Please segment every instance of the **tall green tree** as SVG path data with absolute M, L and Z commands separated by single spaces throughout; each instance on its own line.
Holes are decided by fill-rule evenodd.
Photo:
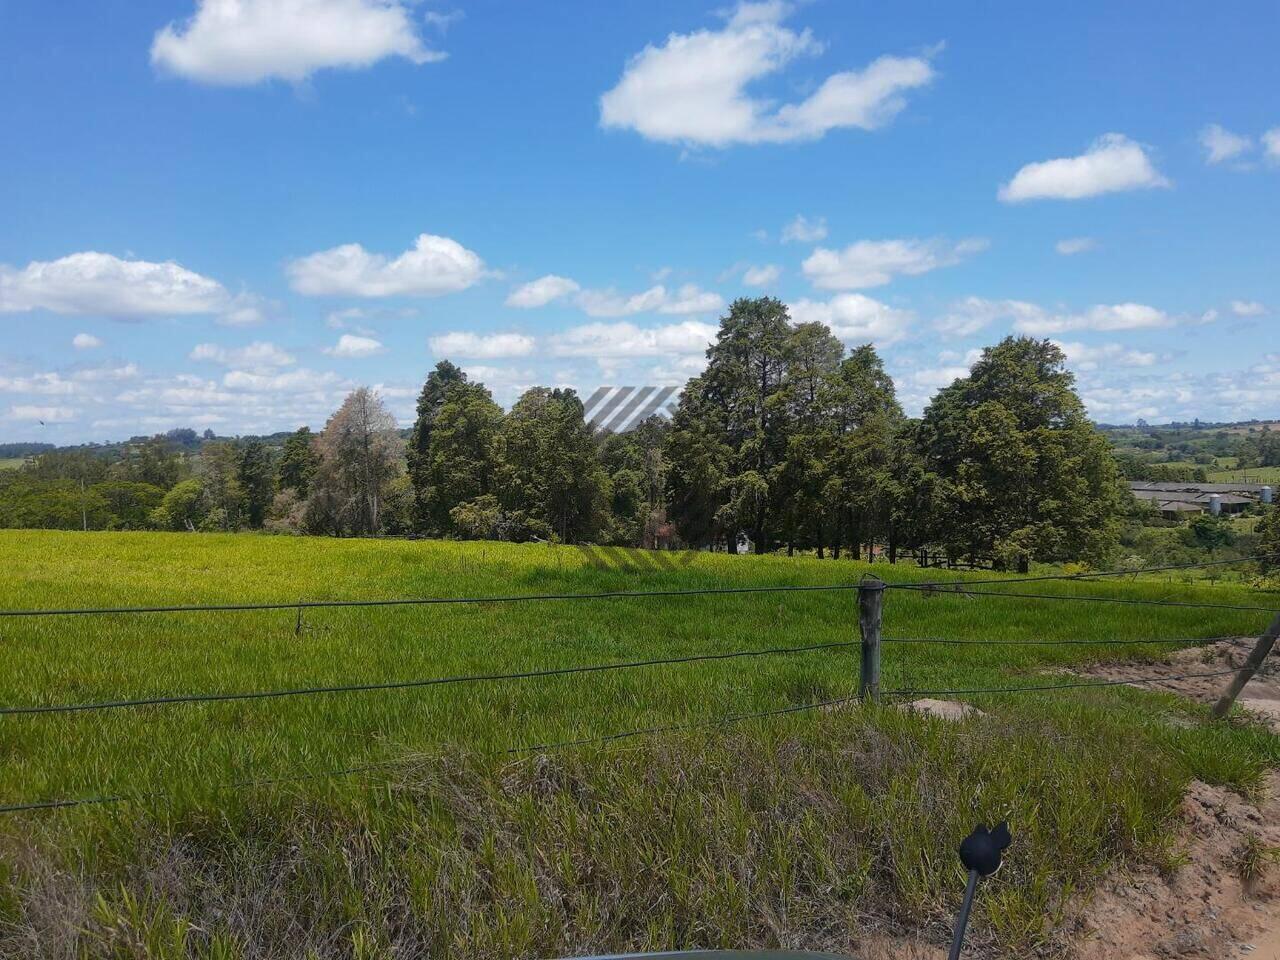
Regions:
M 470 535 L 470 530 L 459 530 L 452 514 L 458 506 L 493 494 L 498 469 L 503 413 L 483 384 L 456 380 L 445 389 L 443 399 L 433 418 L 424 463 L 420 458 L 418 480 L 424 485 L 417 490 L 421 507 L 417 515 L 421 526 L 434 535 Z
M 303 426 L 285 439 L 278 469 L 277 485 L 281 491 L 293 490 L 299 498 L 305 499 L 308 494 L 310 484 L 318 466 L 319 456 L 315 449 L 315 436 L 308 426 Z
M 686 441 L 694 435 L 715 436 L 719 447 L 730 452 L 718 471 L 722 474 L 715 496 L 718 504 L 713 525 L 723 533 L 730 550 L 734 550 L 739 530 L 748 532 L 757 552 L 767 551 L 786 492 L 782 479 L 787 447 L 788 412 L 784 384 L 794 337 L 785 305 L 775 298 L 736 299 L 720 322 L 716 342 L 707 350 L 708 366 L 702 375 L 689 381 L 678 409 L 672 451 L 697 456 Z M 675 473 L 676 485 L 684 483 L 685 468 Z M 687 521 L 688 510 L 677 508 Z M 703 472 L 689 463 L 688 471 Z M 684 496 L 688 491 L 676 490 L 677 496 Z
M 892 498 L 896 492 L 891 485 L 891 457 L 894 438 L 904 417 L 896 398 L 895 386 L 873 346 L 862 344 L 841 361 L 834 375 L 828 379 L 825 399 L 828 469 L 822 515 L 828 518 L 834 554 L 838 555 L 845 544 L 860 556 L 862 545 L 888 541 L 897 546 L 892 534 Z
M 1010 336 L 997 345 L 986 349 L 968 376 L 939 391 L 924 413 L 920 436 L 926 469 L 944 479 L 937 535 L 951 555 L 992 559 L 1002 567 L 1024 567 L 1030 560 L 1104 560 L 1117 546 L 1121 489 L 1107 440 L 1089 422 L 1060 348 L 1049 341 Z
M 435 368 L 429 372 L 417 401 L 416 417 L 407 446 L 406 455 L 407 469 L 414 492 L 416 525 L 419 532 L 439 532 L 432 530 L 432 507 L 430 501 L 431 440 L 434 422 L 446 400 L 446 394 L 452 385 L 467 383 L 466 373 L 446 359 L 438 362 Z
M 497 490 L 512 539 L 525 539 L 532 536 L 557 539 L 567 543 L 595 541 L 607 527 L 608 478 L 599 462 L 596 440 L 584 418 L 583 404 L 574 390 L 534 387 L 522 395 L 505 418 L 502 429 L 503 458 Z
M 824 324 L 804 322 L 793 329 L 787 351 L 783 387 L 786 424 L 786 448 L 781 480 L 782 509 L 780 534 L 786 539 L 789 554 L 796 546 L 815 545 L 821 558 L 830 524 L 833 473 L 832 440 L 830 434 L 832 383 L 838 372 L 845 348 Z
M 349 394 L 339 409 L 330 417 L 316 445 L 320 458 L 320 465 L 312 481 L 305 522 L 310 530 L 338 535 L 371 535 L 381 531 L 381 509 L 392 481 L 400 469 L 400 443 L 395 430 L 395 421 L 375 392 L 367 387 L 360 387 Z
M 246 517 L 246 493 L 240 482 L 240 456 L 235 444 L 229 441 L 216 441 L 205 444 L 201 454 L 199 479 L 206 508 L 202 520 L 202 529 L 222 531 L 235 531 L 245 524 Z
M 244 499 L 245 519 L 249 527 L 258 529 L 262 527 L 275 492 L 274 467 L 270 451 L 262 441 L 256 438 L 251 438 L 245 442 L 239 453 L 237 477 Z

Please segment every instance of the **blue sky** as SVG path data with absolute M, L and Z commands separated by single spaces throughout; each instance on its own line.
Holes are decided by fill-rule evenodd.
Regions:
M 1104 421 L 1280 416 L 1280 94 L 1280 7 L 1270 1 L 1230 5 L 958 3 L 563 4 L 439 3 L 381 0 L 0 1 L 0 121 L 6 134 L 0 172 L 0 439 L 103 440 L 187 425 L 233 434 L 320 425 L 352 385 L 376 384 L 403 422 L 427 370 L 444 355 L 470 370 L 508 404 L 529 384 L 674 384 L 696 372 L 717 318 L 734 296 L 770 293 L 789 303 L 794 318 L 826 320 L 847 343 L 876 342 L 913 414 L 984 346 L 1015 330 L 1064 343 L 1092 415 Z

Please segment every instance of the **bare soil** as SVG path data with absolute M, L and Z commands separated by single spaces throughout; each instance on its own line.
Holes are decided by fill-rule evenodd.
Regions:
M 1232 638 L 1208 646 L 1177 651 L 1161 662 L 1139 662 L 1107 663 L 1077 671 L 1088 676 L 1112 680 L 1119 680 L 1212 673 L 1241 667 L 1254 645 L 1255 638 Z M 1274 730 L 1280 735 L 1280 654 L 1273 652 L 1256 676 L 1246 687 L 1237 701 L 1238 705 L 1263 719 Z M 1172 679 L 1158 683 L 1143 683 L 1141 687 L 1173 692 L 1204 703 L 1214 703 L 1229 683 L 1231 676 Z
M 1247 851 L 1280 851 L 1280 771 L 1272 771 L 1257 798 L 1247 798 L 1220 787 L 1193 781 L 1184 799 L 1173 869 L 1166 873 L 1152 867 L 1113 873 L 1087 900 L 1079 903 L 1061 941 L 1048 953 L 1078 960 L 1280 960 L 1280 865 L 1261 860 L 1256 877 L 1247 877 Z M 1124 680 L 1231 670 L 1240 666 L 1253 645 L 1251 637 L 1176 652 L 1161 662 L 1101 664 L 1078 672 L 1102 679 Z M 1237 702 L 1280 733 L 1280 656 L 1271 656 Z M 1170 691 L 1204 703 L 1216 702 L 1231 676 L 1175 679 L 1140 686 Z M 866 951 L 869 958 L 901 956 L 931 960 L 945 956 L 941 950 L 916 943 L 885 942 Z M 965 704 L 931 702 L 912 706 L 942 717 L 959 718 L 966 714 Z
M 1071 955 L 1077 960 L 1164 960 L 1168 958 L 1280 960 L 1280 865 L 1258 862 L 1259 875 L 1247 878 L 1248 851 L 1280 850 L 1280 771 L 1271 771 L 1260 796 L 1250 800 L 1225 789 L 1194 781 L 1182 803 L 1181 865 L 1166 874 L 1152 868 L 1112 876 L 1098 889 L 1076 918 Z M 1252 640 L 1244 638 L 1177 652 L 1161 663 L 1104 664 L 1083 672 L 1090 676 L 1115 679 L 1216 672 L 1240 666 L 1252 646 Z M 1271 656 L 1237 702 L 1260 717 L 1280 734 L 1280 658 Z M 1227 677 L 1171 679 L 1157 686 L 1206 703 L 1215 702 L 1231 678 Z

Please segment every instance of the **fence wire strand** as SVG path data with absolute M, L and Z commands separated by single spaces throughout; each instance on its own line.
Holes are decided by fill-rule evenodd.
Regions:
M 881 643 L 954 645 L 961 646 L 1020 646 L 1024 645 L 1047 646 L 1070 645 L 1105 646 L 1121 646 L 1137 644 L 1204 644 L 1239 640 L 1239 634 L 1204 638 L 1154 638 L 1132 639 L 1004 639 L 982 640 L 930 637 L 912 638 L 882 638 Z
M 1134 576 L 1145 574 L 1255 562 L 1280 558 L 1280 553 L 1264 553 L 1238 558 L 1188 562 L 1133 569 L 1075 573 L 1071 574 L 1051 574 L 1010 578 L 991 578 L 979 580 L 955 580 L 924 582 L 909 584 L 885 584 L 890 588 L 921 588 L 953 586 L 957 583 L 975 585 L 1090 580 L 1104 578 Z
M 780 647 L 584 665 L 504 673 L 473 674 L 376 683 L 319 686 L 263 691 L 177 695 L 83 703 L 0 707 L 0 715 L 25 715 L 58 714 L 163 705 L 273 699 L 313 695 L 398 690 L 467 683 L 511 681 L 669 665 L 765 656 L 782 656 L 855 646 L 859 641 L 840 641 L 792 647 Z
M 505 748 L 494 753 L 508 756 L 552 751 L 597 744 L 604 744 L 631 738 L 722 727 L 751 720 L 799 713 L 841 705 L 857 701 L 856 696 L 846 696 L 767 710 L 737 714 L 708 720 L 648 727 L 596 736 Z M 242 790 L 327 779 L 338 779 L 397 766 L 407 766 L 420 759 L 419 755 L 313 772 L 269 778 L 233 781 L 210 786 L 214 790 Z M 107 794 L 87 797 L 34 801 L 0 806 L 0 814 L 41 811 L 85 806 L 140 802 L 172 796 L 159 790 L 134 794 Z
M 1158 684 L 1181 680 L 1218 677 L 1237 674 L 1237 669 L 1155 677 L 1138 677 L 1125 679 L 1090 681 L 1070 681 L 1044 685 L 951 689 L 933 689 L 909 688 L 881 691 L 882 696 L 943 696 L 999 694 L 1052 691 L 1093 687 L 1106 687 L 1141 684 Z

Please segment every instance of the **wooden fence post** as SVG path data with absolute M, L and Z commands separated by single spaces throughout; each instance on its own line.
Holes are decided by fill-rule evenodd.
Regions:
M 1212 716 L 1216 719 L 1222 719 L 1227 715 L 1239 694 L 1255 674 L 1273 648 L 1280 633 L 1280 612 L 1278 612 L 1261 636 L 1244 664 L 1233 678 L 1227 690 L 1214 706 Z
M 880 699 L 880 663 L 882 606 L 885 584 L 876 578 L 866 578 L 858 587 L 859 609 L 859 625 L 861 637 L 861 660 L 858 698 L 878 703 Z

